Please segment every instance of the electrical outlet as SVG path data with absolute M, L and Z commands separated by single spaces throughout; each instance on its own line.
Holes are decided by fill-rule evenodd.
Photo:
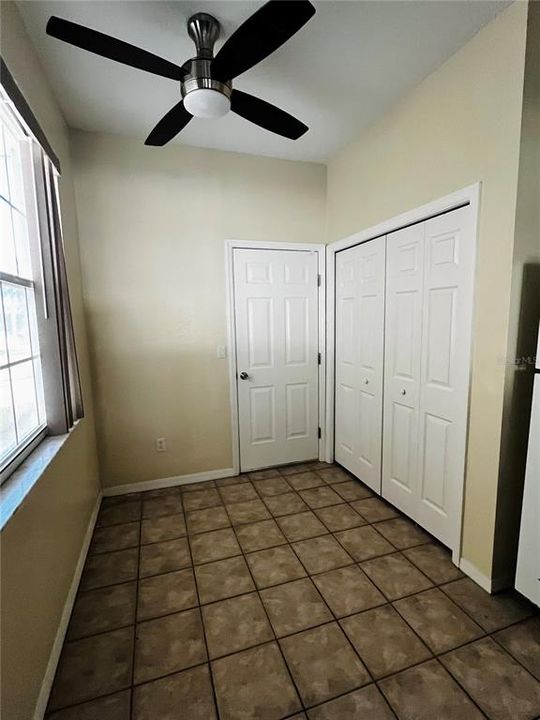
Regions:
M 227 356 L 227 349 L 226 345 L 218 345 L 216 349 L 216 355 L 218 359 L 225 359 Z
M 155 441 L 155 448 L 157 452 L 164 452 L 168 449 L 167 448 L 166 438 L 156 438 Z

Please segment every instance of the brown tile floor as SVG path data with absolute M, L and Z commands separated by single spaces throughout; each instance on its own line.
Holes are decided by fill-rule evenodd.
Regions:
M 301 720 L 454 720 L 533 720 L 540 716 L 540 615 L 518 595 L 509 593 L 491 597 L 455 568 L 446 549 L 340 468 L 318 463 L 308 463 L 200 484 L 104 499 L 49 702 L 49 720 Z

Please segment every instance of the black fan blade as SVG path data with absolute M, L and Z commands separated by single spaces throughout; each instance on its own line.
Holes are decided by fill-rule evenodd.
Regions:
M 307 0 L 270 0 L 245 21 L 224 44 L 217 54 L 213 62 L 212 67 L 215 77 L 225 80 L 231 80 L 252 67 L 267 57 L 293 36 L 315 13 L 315 7 Z
M 231 107 L 232 111 L 249 121 L 265 129 L 282 136 L 295 140 L 302 136 L 309 128 L 303 123 L 288 113 L 273 105 L 255 96 L 233 89 L 231 99 Z
M 193 117 L 185 108 L 182 100 L 173 107 L 158 123 L 151 132 L 145 141 L 145 145 L 156 146 L 163 146 L 175 137 L 189 122 Z
M 182 68 L 145 50 L 108 35 L 67 20 L 52 16 L 47 23 L 46 30 L 49 35 L 65 42 L 107 58 L 136 68 L 178 81 L 182 80 L 186 73 Z

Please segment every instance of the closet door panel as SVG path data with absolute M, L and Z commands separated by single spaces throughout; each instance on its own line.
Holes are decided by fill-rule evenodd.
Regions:
M 422 305 L 424 238 L 424 224 L 419 224 L 387 235 L 386 310 L 385 343 L 384 412 L 382 494 L 407 514 L 413 515 L 417 488 L 417 463 L 418 423 L 422 330 Z
M 394 484 L 409 494 L 414 491 L 414 477 L 412 473 L 412 467 L 411 448 L 416 436 L 416 409 L 395 401 L 391 406 L 392 415 L 390 424 L 391 434 L 389 452 L 390 459 L 389 476 Z
M 336 405 L 335 456 L 338 461 L 379 494 L 381 486 L 381 459 L 384 311 L 385 275 L 385 237 L 342 251 L 336 255 Z
M 469 207 L 464 207 L 425 222 L 424 297 L 423 301 L 424 333 L 422 352 L 419 454 L 420 452 L 418 500 L 415 519 L 448 546 L 454 547 L 457 539 L 461 506 L 466 444 L 474 257 L 471 240 Z

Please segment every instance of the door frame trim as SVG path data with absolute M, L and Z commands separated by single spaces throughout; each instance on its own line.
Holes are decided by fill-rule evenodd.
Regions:
M 322 433 L 318 443 L 319 453 L 319 460 L 324 460 L 326 443 L 326 421 L 327 415 L 325 407 L 327 394 L 326 389 L 326 285 L 326 247 L 323 243 L 247 241 L 226 239 L 225 244 L 226 293 L 227 347 L 229 385 L 229 397 L 232 444 L 232 466 L 234 474 L 239 474 L 240 470 L 239 422 L 237 384 L 236 335 L 234 317 L 233 253 L 235 249 L 278 250 L 316 252 L 318 271 L 321 278 L 318 295 L 318 351 L 321 355 L 318 377 L 319 384 L 318 423 Z
M 334 461 L 335 405 L 335 257 L 337 252 L 426 220 L 468 204 L 471 211 L 472 239 L 474 246 L 472 323 L 475 317 L 475 294 L 480 208 L 481 182 L 477 182 L 450 194 L 403 213 L 334 242 L 326 245 L 327 299 L 327 330 L 326 345 L 327 349 L 326 406 L 326 440 L 324 450 L 324 459 L 329 463 Z M 459 495 L 458 504 L 461 510 L 456 521 L 454 546 L 452 550 L 454 563 L 459 566 L 461 558 L 462 544 L 462 530 L 464 495 L 464 487 L 466 480 L 469 429 L 472 361 L 474 346 L 474 324 L 471 328 L 471 340 L 469 350 L 469 374 L 467 408 L 467 431 L 464 473 L 464 481 L 458 490 Z

